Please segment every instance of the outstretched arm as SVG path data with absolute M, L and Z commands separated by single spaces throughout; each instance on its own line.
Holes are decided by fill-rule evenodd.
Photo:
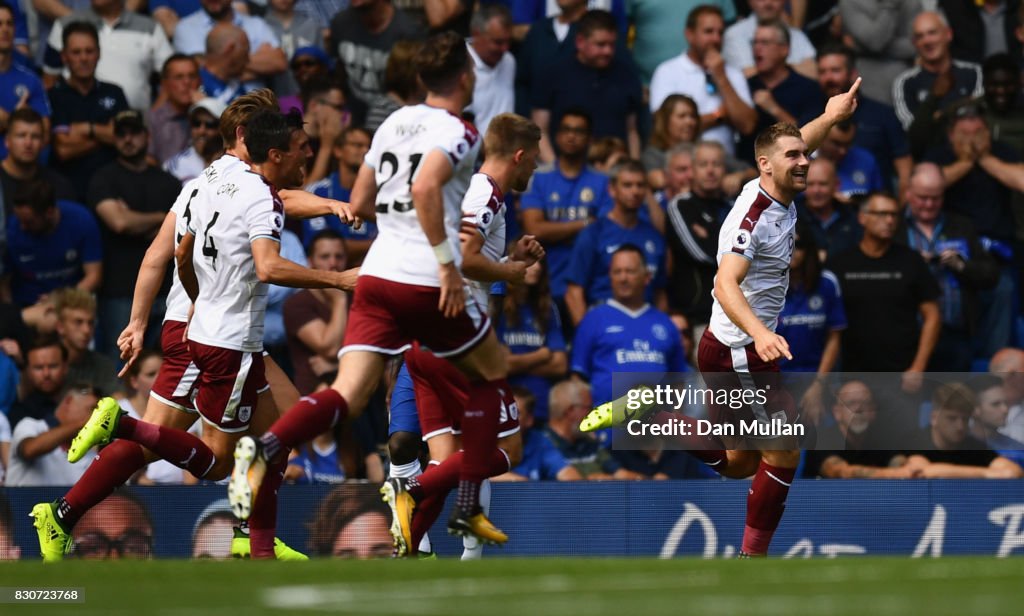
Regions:
M 167 266 L 174 257 L 174 239 L 176 216 L 173 212 L 168 212 L 158 233 L 149 246 L 140 267 L 134 292 L 131 312 L 129 322 L 118 338 L 118 345 L 121 350 L 121 356 L 126 362 L 118 377 L 122 376 L 134 362 L 143 347 L 143 339 L 154 302 L 162 284 Z

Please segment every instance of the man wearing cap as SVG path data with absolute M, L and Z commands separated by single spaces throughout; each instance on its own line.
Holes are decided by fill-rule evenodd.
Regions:
M 296 49 L 292 57 L 290 66 L 292 76 L 299 88 L 303 88 L 313 77 L 328 77 L 329 71 L 333 68 L 333 64 L 325 51 L 319 47 L 309 46 Z M 300 95 L 297 93 L 286 96 L 278 96 L 280 108 L 285 114 L 294 108 L 304 113 L 305 109 Z
M 98 349 L 116 358 L 119 354 L 116 341 L 122 325 L 129 320 L 132 296 L 138 272 L 150 240 L 162 223 L 180 189 L 180 182 L 173 176 L 147 161 L 148 132 L 140 112 L 129 110 L 118 113 L 114 119 L 114 143 L 117 153 L 116 160 L 101 168 L 89 184 L 87 203 L 100 221 L 104 249 L 104 281 L 99 290 L 100 309 L 97 338 Z M 158 301 L 156 311 L 160 312 L 163 301 Z M 150 322 L 157 324 L 161 321 L 154 317 Z M 166 294 L 166 285 L 161 296 Z
M 199 65 L 193 57 L 179 53 L 171 56 L 162 66 L 160 89 L 162 102 L 150 109 L 147 115 L 147 124 L 150 130 L 150 143 L 149 154 L 159 162 L 164 163 L 187 147 L 190 141 L 189 111 L 192 105 L 203 96 L 200 91 Z
M 190 108 L 189 118 L 191 130 L 189 146 L 164 163 L 163 169 L 183 183 L 198 176 L 207 167 L 223 153 L 223 141 L 219 131 L 219 119 L 226 107 L 223 103 L 216 99 L 207 97 L 201 100 Z

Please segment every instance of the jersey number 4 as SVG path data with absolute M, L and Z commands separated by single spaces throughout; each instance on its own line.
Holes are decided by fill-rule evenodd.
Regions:
M 204 230 L 204 241 L 202 249 L 203 255 L 212 260 L 212 268 L 216 271 L 216 262 L 218 254 L 218 250 L 213 239 L 210 235 L 210 231 L 217 221 L 219 217 L 219 212 L 215 211 L 210 221 Z
M 380 182 L 378 186 L 378 190 L 397 175 L 400 163 L 398 157 L 392 152 L 383 152 L 380 163 L 382 174 L 386 165 L 390 166 L 390 173 L 387 178 Z M 411 198 L 408 202 L 397 200 L 392 203 L 377 203 L 374 210 L 378 213 L 387 213 L 390 209 L 397 213 L 408 212 L 414 208 Z M 423 155 L 418 153 L 409 156 L 409 162 L 410 168 L 407 177 L 407 184 L 410 191 L 413 178 Z

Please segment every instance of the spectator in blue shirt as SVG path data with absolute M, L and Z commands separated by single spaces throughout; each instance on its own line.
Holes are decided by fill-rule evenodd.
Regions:
M 333 145 L 333 156 L 338 162 L 337 170 L 321 181 L 308 185 L 306 189 L 321 197 L 348 202 L 355 179 L 363 159 L 370 146 L 370 135 L 367 130 L 357 127 L 350 127 L 341 132 Z M 344 237 L 349 265 L 353 267 L 360 265 L 377 233 L 377 229 L 374 223 L 364 222 L 358 230 L 344 224 L 334 215 L 308 219 L 303 221 L 303 242 L 308 249 L 314 236 L 325 228 L 332 228 Z
M 610 276 L 614 298 L 588 312 L 579 325 L 572 350 L 571 371 L 591 383 L 594 402 L 598 405 L 613 399 L 613 374 L 642 373 L 639 378 L 649 382 L 649 373 L 682 372 L 688 371 L 680 333 L 668 316 L 648 303 L 645 298 L 645 287 L 649 285 L 651 277 L 645 266 L 644 252 L 634 245 L 624 244 L 615 250 L 611 259 Z M 618 385 L 629 386 L 624 381 Z
M 813 237 L 806 227 L 800 226 L 798 230 L 790 266 L 790 282 L 784 306 L 779 318 L 778 333 L 788 341 L 793 360 L 780 359 L 778 363 L 784 370 L 794 372 L 815 372 L 822 376 L 829 374 L 834 367 L 839 355 L 841 331 L 846 328 L 847 322 L 838 281 L 832 272 L 823 269 Z
M 551 291 L 557 302 L 563 303 L 560 307 L 563 317 L 567 316 L 564 307 L 564 298 L 570 265 L 570 259 L 577 236 L 597 215 L 611 205 L 607 177 L 586 165 L 591 132 L 590 118 L 583 110 L 567 110 L 562 117 L 555 135 L 558 157 L 553 166 L 535 173 L 530 186 L 521 199 L 523 227 L 526 233 L 534 236 L 545 246 L 551 284 Z
M 318 436 L 298 449 L 296 455 L 289 460 L 285 473 L 286 481 L 298 484 L 335 484 L 345 482 L 346 474 L 340 456 L 340 448 L 332 430 Z
M 201 7 L 199 0 L 149 0 L 148 6 L 152 18 L 162 26 L 168 38 L 173 40 L 176 28 L 181 19 L 199 11 Z
M 288 66 L 287 59 L 278 39 L 271 29 L 261 17 L 239 14 L 234 11 L 231 0 L 200 0 L 201 10 L 182 18 L 175 30 L 173 41 L 175 50 L 191 55 L 200 55 L 207 51 L 207 36 L 217 25 L 231 24 L 244 30 L 251 47 L 246 68 L 247 72 L 260 77 L 271 77 L 287 70 Z
M 1019 465 L 1024 465 L 1024 444 L 998 431 L 1006 425 L 1010 408 L 1003 381 L 1000 377 L 988 373 L 975 378 L 969 384 L 975 395 L 975 408 L 971 421 L 970 431 L 973 436 L 986 444 L 999 455 L 1009 459 Z
M 557 309 L 552 298 L 544 260 L 528 267 L 523 284 L 510 284 L 495 320 L 496 333 L 503 344 L 508 348 L 509 380 L 512 385 L 524 388 L 531 392 L 536 399 L 535 416 L 545 421 L 548 414 L 548 395 L 554 379 L 561 379 L 566 373 L 568 364 L 565 341 Z
M 6 133 L 9 115 L 16 109 L 27 106 L 38 112 L 44 119 L 45 132 L 49 133 L 49 117 L 51 113 L 50 106 L 42 82 L 35 73 L 15 62 L 16 26 L 16 16 L 14 8 L 8 2 L 0 1 L 0 133 Z M 7 155 L 6 146 L 0 143 L 0 159 Z
M 816 373 L 815 380 L 801 379 L 790 386 L 795 398 L 799 399 L 802 412 L 813 419 L 821 418 L 825 406 L 823 381 L 834 369 L 840 353 L 841 333 L 848 325 L 838 280 L 832 272 L 823 269 L 817 246 L 809 229 L 799 224 L 790 266 L 790 281 L 785 303 L 779 317 L 777 333 L 788 341 L 793 360 L 779 359 L 779 365 L 786 372 Z
M 555 446 L 561 454 L 583 478 L 590 480 L 625 479 L 643 479 L 642 475 L 623 469 L 607 449 L 596 439 L 594 434 L 582 433 L 579 428 L 580 423 L 593 407 L 593 400 L 588 386 L 577 379 L 568 379 L 555 385 L 550 392 L 549 407 L 550 416 L 544 434 Z
M 639 114 L 646 111 L 641 84 L 631 60 L 616 54 L 617 25 L 613 17 L 606 11 L 590 10 L 580 19 L 575 41 L 577 53 L 572 57 L 549 64 L 543 77 L 535 82 L 532 97 L 531 119 L 542 129 L 541 159 L 545 161 L 555 160 L 549 129 L 559 126 L 562 115 L 570 108 L 581 107 L 588 111 L 592 120 L 593 134 L 598 137 L 613 136 L 625 140 L 632 158 L 640 158 L 641 148 L 638 121 Z
M 537 399 L 529 390 L 513 385 L 513 393 L 519 412 L 519 420 L 523 442 L 523 448 L 521 462 L 509 472 L 491 479 L 495 481 L 526 481 L 547 480 L 570 481 L 583 479 L 579 472 L 566 459 L 555 445 L 540 428 L 535 429 L 534 406 Z
M 241 28 L 230 24 L 217 24 L 206 38 L 206 55 L 202 60 L 199 72 L 201 89 L 206 96 L 216 99 L 226 106 L 236 98 L 259 87 L 259 82 L 243 82 L 241 79 L 246 70 L 249 55 L 250 43 L 246 34 Z
M 36 304 L 42 296 L 60 287 L 73 286 L 95 293 L 102 281 L 102 254 L 99 230 L 95 217 L 84 206 L 68 201 L 56 201 L 51 185 L 40 179 L 22 185 L 13 198 L 13 214 L 8 220 L 8 250 L 4 258 L 4 291 L 18 306 L 27 307 Z
M 641 250 L 652 284 L 645 289 L 644 297 L 662 309 L 667 309 L 665 290 L 665 242 L 661 234 L 650 224 L 640 219 L 639 212 L 644 206 L 647 189 L 646 171 L 638 161 L 628 160 L 613 168 L 608 187 L 614 204 L 608 215 L 599 218 L 580 233 L 573 250 L 565 298 L 566 306 L 574 326 L 578 325 L 588 307 L 608 299 L 613 295 L 609 272 L 613 253 L 623 244 L 631 244 Z
M 854 195 L 864 195 L 873 192 L 886 190 L 879 167 L 873 155 L 868 151 L 853 144 L 858 130 L 851 119 L 833 126 L 817 153 L 821 157 L 831 160 L 835 165 L 839 186 L 838 193 L 840 197 L 847 200 Z

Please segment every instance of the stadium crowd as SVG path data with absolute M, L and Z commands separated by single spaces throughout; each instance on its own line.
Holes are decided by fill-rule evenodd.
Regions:
M 586 412 L 611 398 L 613 372 L 692 371 L 693 349 L 709 322 L 721 222 L 745 183 L 757 177 L 752 151 L 755 134 L 776 122 L 804 123 L 821 113 L 826 99 L 864 78 L 855 117 L 834 127 L 808 169 L 787 299 L 779 325 L 795 356 L 782 370 L 815 374 L 799 403 L 821 425 L 818 450 L 807 456 L 803 474 L 810 477 L 1020 477 L 1024 454 L 1024 363 L 1020 268 L 1024 255 L 1024 4 L 1016 0 L 251 0 L 0 0 L 0 474 L 6 485 L 70 485 L 87 466 L 67 464 L 63 450 L 101 396 L 115 396 L 137 418 L 160 365 L 157 307 L 145 354 L 119 379 L 118 335 L 127 322 L 142 257 L 184 182 L 195 177 L 224 151 L 217 120 L 235 96 L 270 85 L 284 110 L 300 109 L 314 148 L 306 190 L 346 202 L 374 130 L 392 111 L 423 97 L 409 60 L 427 33 L 451 29 L 464 35 L 477 70 L 474 100 L 465 112 L 483 134 L 492 117 L 513 110 L 541 126 L 543 166 L 525 193 L 509 196 L 509 239 L 531 233 L 546 247 L 547 257 L 493 296 L 492 314 L 507 353 L 524 435 L 524 460 L 505 480 L 655 479 L 709 477 L 707 469 L 683 451 L 617 451 L 577 429 Z M 343 291 L 272 288 L 267 314 L 266 348 L 305 395 L 333 382 L 351 298 Z M 286 476 L 296 482 L 337 483 L 349 478 L 384 479 L 389 378 L 380 385 L 369 412 L 338 434 L 326 433 L 296 452 Z M 372 223 L 355 230 L 330 217 L 288 222 L 280 253 L 292 261 L 335 272 L 359 265 L 376 233 Z M 832 380 L 837 371 L 894 373 L 901 395 L 883 397 L 859 380 Z M 160 461 L 134 481 L 146 485 L 196 481 L 178 468 Z M 938 387 L 927 384 L 924 374 L 968 372 Z M 879 433 L 913 435 L 883 446 Z

